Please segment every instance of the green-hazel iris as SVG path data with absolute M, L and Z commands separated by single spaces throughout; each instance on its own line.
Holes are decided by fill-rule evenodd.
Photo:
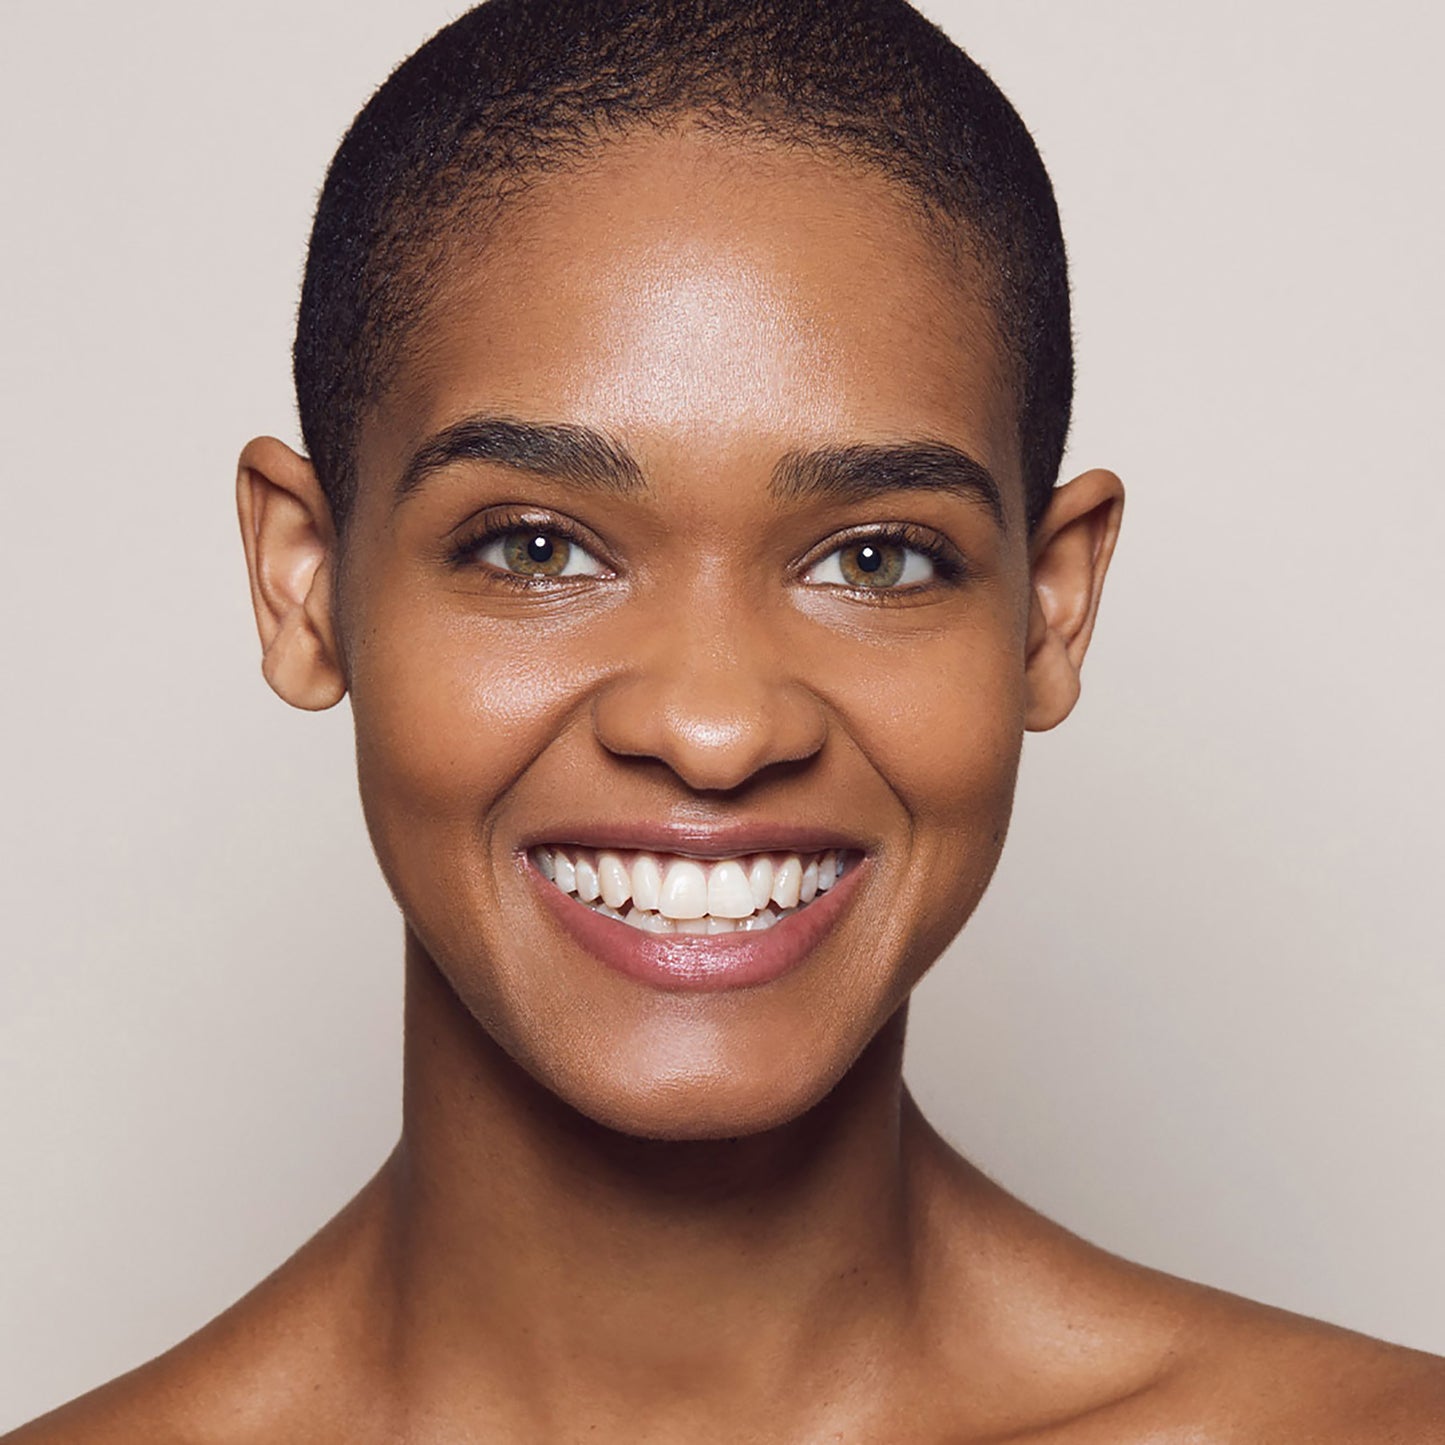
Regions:
M 558 576 L 564 572 L 570 559 L 571 547 L 567 539 L 535 531 L 508 533 L 503 540 L 503 555 L 509 570 L 528 575 Z
M 838 554 L 840 571 L 848 586 L 863 588 L 881 588 L 895 586 L 904 573 L 906 548 L 875 541 L 866 541 L 843 547 Z

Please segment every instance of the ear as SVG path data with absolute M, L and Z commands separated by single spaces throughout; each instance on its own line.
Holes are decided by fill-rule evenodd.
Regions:
M 346 684 L 332 613 L 332 583 L 336 541 L 330 508 L 309 461 L 275 438 L 265 437 L 248 442 L 239 459 L 237 482 L 237 506 L 249 572 L 253 605 L 263 650 L 262 673 L 275 692 L 293 706 L 309 710 L 329 709 L 345 695 Z
M 1125 498 L 1121 480 L 1109 470 L 1090 470 L 1057 489 L 1031 540 L 1031 599 L 1027 641 L 1025 727 L 1031 731 L 1047 731 L 1068 717 L 1079 697 L 1081 668 L 1094 626 L 1106 572 L 1115 547 Z

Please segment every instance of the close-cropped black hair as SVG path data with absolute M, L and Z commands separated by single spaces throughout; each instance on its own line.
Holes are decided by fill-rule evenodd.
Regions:
M 447 245 L 500 212 L 539 175 L 576 163 L 609 137 L 689 119 L 715 130 L 839 154 L 880 171 L 955 230 L 981 267 L 996 328 L 1012 367 L 1029 523 L 1038 521 L 1057 477 L 1071 410 L 1073 366 L 1065 253 L 1052 188 L 1038 152 L 1020 117 L 986 74 L 939 30 L 903 0 L 487 0 L 439 32 L 396 69 L 357 116 L 332 161 L 317 208 L 307 259 L 293 354 L 302 434 L 339 526 L 344 526 L 356 489 L 355 443 L 360 420 L 384 390 L 408 332 L 444 269 Z

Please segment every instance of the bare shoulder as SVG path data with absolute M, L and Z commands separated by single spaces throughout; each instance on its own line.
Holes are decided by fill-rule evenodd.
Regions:
M 225 1431 L 213 1427 L 214 1404 L 229 1393 L 224 1382 L 197 1359 L 195 1340 L 189 1340 L 163 1356 L 97 1388 L 0 1438 L 0 1445 L 135 1445 L 229 1445 Z
M 374 1263 L 366 1244 L 369 1190 L 364 1192 L 282 1267 L 216 1320 L 160 1357 L 1 1437 L 0 1445 L 244 1445 L 280 1439 L 343 1438 L 360 1442 L 370 1440 L 378 1422 L 367 1414 L 366 1374 L 376 1344 L 365 1338 L 366 1297 L 375 1292 Z
M 1035 1445 L 1187 1445 L 1445 1445 L 1445 1360 L 1169 1277 L 1157 1275 L 1149 1305 L 1138 1318 L 1170 1321 L 1167 1341 L 1145 1374 L 1130 1387 L 1110 1390 L 1093 1407 L 1028 1439 Z
M 968 1374 L 982 1347 L 976 1332 L 949 1376 L 950 1399 L 978 1401 L 991 1391 L 995 1404 L 987 1414 L 961 1406 L 951 1436 L 959 1440 L 1004 1439 L 1030 1445 L 1445 1445 L 1445 1360 L 1269 1306 L 1139 1265 L 1095 1246 L 1021 1203 L 961 1162 L 951 1167 L 965 1185 L 974 1211 L 959 1272 L 948 1269 L 952 1216 L 943 1209 L 944 1336 L 969 1340 L 970 1321 L 979 1322 L 978 1290 L 956 1289 L 951 1281 L 983 1261 L 986 1281 L 1008 1304 L 986 1324 L 987 1377 Z M 967 1310 L 953 1307 L 954 1300 L 971 1300 Z
M 1167 1392 L 1188 1414 L 1208 1422 L 1220 1440 L 1260 1443 L 1284 1440 L 1332 1445 L 1445 1445 L 1445 1359 L 1222 1293 L 1191 1286 L 1197 1301 L 1188 1351 Z

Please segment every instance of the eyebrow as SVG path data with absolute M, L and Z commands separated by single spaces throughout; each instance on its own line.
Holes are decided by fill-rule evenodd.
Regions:
M 580 425 L 524 422 L 504 417 L 478 416 L 460 421 L 423 442 L 409 459 L 396 486 L 395 503 L 417 491 L 431 475 L 459 461 L 490 462 L 558 479 L 577 487 L 617 494 L 639 492 L 647 486 L 640 467 L 624 448 L 597 430 Z
M 772 484 L 773 496 L 785 501 L 828 500 L 843 502 L 865 501 L 879 493 L 901 490 L 943 491 L 983 505 L 1001 531 L 1007 527 L 1000 487 L 984 465 L 957 447 L 936 440 L 893 444 L 859 444 L 790 453 L 775 468 Z
M 625 496 L 647 490 L 643 469 L 621 444 L 595 428 L 575 424 L 526 422 L 501 416 L 479 415 L 460 421 L 424 441 L 406 462 L 395 492 L 396 504 L 421 488 L 431 475 L 461 461 L 489 462 L 548 477 L 584 489 Z M 884 492 L 903 490 L 944 491 L 983 505 L 1001 530 L 1007 527 L 1000 488 L 985 466 L 962 450 L 941 441 L 913 441 L 890 444 L 849 444 L 787 453 L 774 468 L 769 489 L 777 501 L 865 501 Z

